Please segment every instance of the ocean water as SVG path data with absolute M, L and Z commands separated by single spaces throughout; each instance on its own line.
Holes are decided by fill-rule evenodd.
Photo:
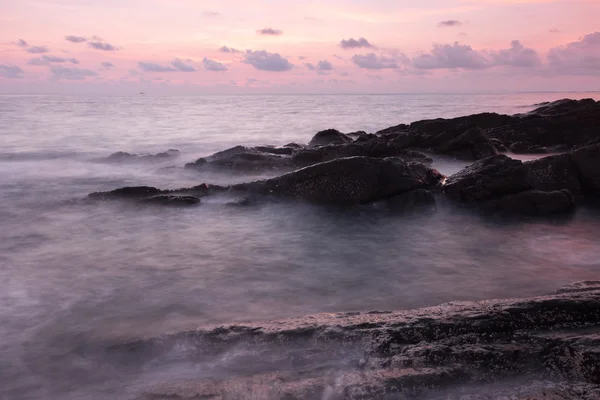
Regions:
M 98 377 L 95 362 L 82 357 L 81 349 L 96 343 L 151 336 L 199 326 L 274 319 L 319 312 L 414 308 L 455 300 L 471 300 L 544 294 L 572 281 L 600 278 L 600 210 L 583 206 L 572 217 L 502 220 L 487 218 L 441 205 L 436 212 L 419 215 L 391 215 L 367 206 L 344 210 L 297 203 L 278 203 L 236 208 L 216 199 L 190 209 L 137 208 L 121 204 L 80 204 L 70 200 L 83 198 L 87 193 L 130 185 L 152 185 L 170 189 L 204 182 L 220 184 L 253 180 L 264 176 L 197 173 L 180 168 L 188 161 L 237 145 L 307 143 L 315 132 L 328 128 L 372 131 L 425 118 L 452 117 L 486 111 L 512 114 L 530 111 L 536 103 L 564 98 L 600 97 L 599 93 L 573 94 L 543 94 L 502 95 L 221 96 L 196 97 L 0 96 L 0 385 L 0 399 L 56 399 L 120 398 L 135 382 L 115 366 L 106 376 Z M 116 151 L 157 153 L 171 148 L 181 150 L 180 158 L 159 163 L 106 163 L 99 160 Z M 462 169 L 467 163 L 438 157 L 433 165 L 447 175 Z M 113 389 L 109 398 L 97 393 L 99 387 Z

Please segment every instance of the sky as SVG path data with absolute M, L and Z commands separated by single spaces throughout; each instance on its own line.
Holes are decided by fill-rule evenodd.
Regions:
M 170 94 L 326 93 L 448 93 L 544 91 L 600 91 L 600 0 L 217 0 L 0 0 L 0 93 L 95 93 L 124 94 L 142 91 Z

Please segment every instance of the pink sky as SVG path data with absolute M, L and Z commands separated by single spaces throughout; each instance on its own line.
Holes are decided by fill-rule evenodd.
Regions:
M 164 93 L 369 93 L 523 91 L 536 90 L 600 90 L 600 0 L 289 0 L 0 0 L 0 93 L 92 92 L 127 93 L 143 90 Z

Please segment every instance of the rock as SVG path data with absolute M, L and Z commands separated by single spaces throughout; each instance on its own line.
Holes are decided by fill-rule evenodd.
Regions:
M 311 140 L 308 145 L 310 147 L 314 147 L 335 144 L 340 144 L 351 143 L 352 139 L 346 135 L 334 129 L 330 129 L 318 132 Z
M 585 194 L 596 195 L 600 194 L 600 144 L 596 144 L 590 146 L 584 147 L 577 150 L 572 154 L 572 160 L 577 170 L 582 189 Z
M 99 192 L 93 193 L 88 196 L 91 199 L 107 200 L 116 199 L 124 199 L 137 200 L 149 197 L 160 195 L 163 191 L 154 187 L 144 186 L 137 186 L 135 187 L 125 187 L 117 189 L 107 192 Z
M 292 168 L 289 155 L 293 153 L 294 149 L 290 147 L 284 147 L 280 148 L 269 146 L 262 146 L 251 148 L 243 146 L 237 146 L 232 148 L 216 153 L 208 157 L 198 159 L 194 162 L 186 164 L 184 168 L 191 169 L 206 169 L 229 170 L 247 172 L 259 172 L 271 170 L 288 169 Z
M 103 161 L 110 162 L 140 162 L 138 161 L 147 162 L 156 162 L 163 161 L 175 158 L 179 156 L 180 152 L 175 149 L 170 149 L 165 152 L 154 154 L 137 154 L 125 152 L 117 152 L 112 154 Z
M 545 154 L 550 151 L 545 147 L 540 146 L 522 142 L 516 142 L 509 146 L 510 151 L 516 154 Z
M 487 208 L 500 211 L 531 215 L 544 215 L 562 213 L 567 213 L 573 211 L 575 207 L 574 199 L 571 193 L 567 189 L 562 190 L 547 192 L 535 190 L 530 190 L 502 197 L 491 201 L 486 204 Z
M 259 152 L 280 155 L 289 155 L 293 154 L 295 148 L 286 146 L 282 147 L 268 146 L 258 146 L 253 148 Z
M 168 356 L 170 361 L 218 366 L 215 375 L 202 374 L 183 380 L 177 377 L 147 388 L 139 399 L 247 398 L 328 399 L 344 398 L 350 400 L 423 398 L 439 400 L 461 398 L 477 400 L 505 399 L 524 400 L 597 400 L 600 393 L 600 290 L 597 285 L 574 285 L 555 294 L 521 299 L 490 300 L 478 302 L 456 302 L 421 309 L 382 312 L 326 313 L 269 322 L 249 323 L 192 330 L 113 344 L 99 350 L 106 358 L 139 368 L 158 363 Z
M 543 191 L 554 191 L 564 189 L 569 190 L 572 194 L 577 195 L 581 194 L 581 185 L 579 181 L 578 172 L 569 154 L 561 154 L 559 155 L 545 157 L 537 160 L 525 162 L 524 165 L 527 170 L 529 180 L 535 189 Z
M 490 200 L 532 189 L 534 189 L 528 178 L 527 170 L 521 161 L 512 159 L 504 155 L 497 155 L 476 162 L 456 174 L 449 177 L 444 184 L 443 189 L 448 196 L 456 200 L 466 202 L 478 202 Z
M 237 185 L 234 189 L 254 188 L 265 193 L 286 197 L 298 198 L 318 203 L 342 205 L 362 204 L 372 202 L 397 195 L 412 190 L 436 185 L 442 178 L 442 174 L 419 163 L 409 164 L 399 158 L 388 158 L 382 159 L 363 157 L 348 157 L 314 165 L 269 180 L 249 185 Z
M 201 202 L 200 198 L 192 196 L 168 195 L 157 195 L 159 196 L 154 196 L 140 200 L 140 204 L 150 205 L 173 206 L 190 206 L 199 204 Z
M 472 128 L 452 139 L 448 140 L 441 140 L 437 138 L 433 140 L 438 141 L 444 142 L 435 148 L 435 151 L 441 154 L 446 154 L 458 156 L 465 159 L 481 159 L 493 156 L 498 154 L 498 152 L 494 146 L 480 128 Z

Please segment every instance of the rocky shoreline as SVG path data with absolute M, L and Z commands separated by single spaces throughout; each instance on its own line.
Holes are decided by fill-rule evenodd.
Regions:
M 235 147 L 186 164 L 185 168 L 195 170 L 223 171 L 238 174 L 267 172 L 281 174 L 275 178 L 228 186 L 206 184 L 174 190 L 164 190 L 146 186 L 130 187 L 90 194 L 89 200 L 131 200 L 142 204 L 179 205 L 198 205 L 206 196 L 219 195 L 231 198 L 231 203 L 246 205 L 265 198 L 297 199 L 317 203 L 343 206 L 376 203 L 385 203 L 398 212 L 436 203 L 436 199 L 445 198 L 458 204 L 499 212 L 540 215 L 571 212 L 582 198 L 594 199 L 600 192 L 600 103 L 590 99 L 576 101 L 566 99 L 545 104 L 529 113 L 510 116 L 486 113 L 451 119 L 426 120 L 392 127 L 375 133 L 357 132 L 345 134 L 333 129 L 318 132 L 307 145 L 293 143 L 283 146 Z M 432 160 L 428 154 L 440 154 L 474 162 L 454 175 L 446 177 L 430 167 Z M 514 153 L 553 153 L 536 161 L 522 162 L 501 154 L 509 150 Z M 132 160 L 164 158 L 163 154 L 139 156 L 117 152 L 106 160 Z M 169 154 L 180 154 L 172 149 Z
M 552 294 L 532 298 L 450 303 L 416 310 L 326 314 L 320 314 L 272 322 L 244 324 L 194 330 L 120 344 L 112 344 L 106 349 L 109 359 L 122 365 L 139 366 L 150 362 L 165 365 L 176 362 L 197 365 L 201 373 L 197 379 L 171 380 L 146 389 L 139 399 L 232 399 L 244 398 L 277 399 L 444 399 L 448 398 L 489 399 L 600 399 L 600 281 L 587 281 L 569 285 Z

